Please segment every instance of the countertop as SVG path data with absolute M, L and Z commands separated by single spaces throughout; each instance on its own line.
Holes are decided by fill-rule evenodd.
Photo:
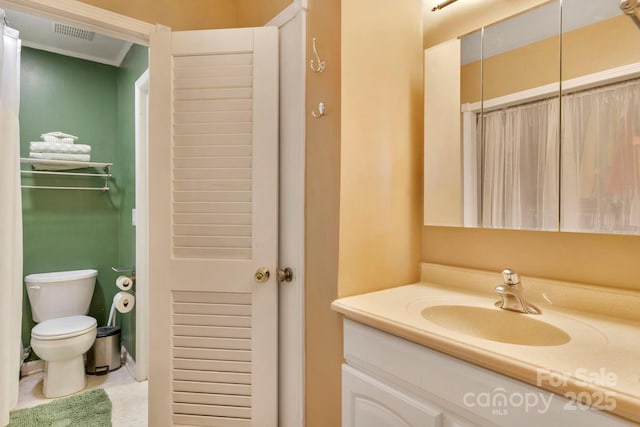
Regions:
M 366 294 L 342 298 L 333 302 L 332 308 L 348 318 L 378 329 L 569 398 L 581 400 L 585 403 L 640 424 L 640 293 L 636 292 L 528 277 L 522 277 L 522 286 L 528 302 L 534 304 L 541 310 L 541 314 L 529 315 L 505 311 L 493 306 L 498 299 L 494 287 L 503 282 L 499 272 L 494 273 L 432 264 L 422 264 L 421 282 Z M 570 336 L 568 342 L 556 345 L 524 345 L 493 341 L 457 332 L 429 321 L 422 314 L 425 308 L 443 305 L 459 305 L 477 307 L 506 312 L 504 328 L 512 328 L 519 323 L 509 316 L 527 316 L 560 328 Z M 527 335 L 531 330 L 513 331 Z

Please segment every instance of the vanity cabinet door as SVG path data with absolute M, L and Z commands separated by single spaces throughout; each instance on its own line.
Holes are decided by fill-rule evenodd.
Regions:
M 342 427 L 443 427 L 441 411 L 434 407 L 430 407 L 419 401 L 345 364 L 342 369 Z

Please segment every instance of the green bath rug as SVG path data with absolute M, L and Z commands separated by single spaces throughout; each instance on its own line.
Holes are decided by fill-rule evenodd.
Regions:
M 112 405 L 106 392 L 102 389 L 98 389 L 54 401 L 39 406 L 12 411 L 10 415 L 10 421 L 8 427 L 112 427 L 111 420 Z

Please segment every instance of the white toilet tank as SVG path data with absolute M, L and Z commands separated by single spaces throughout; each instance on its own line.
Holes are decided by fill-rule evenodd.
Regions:
M 34 274 L 27 275 L 25 279 L 33 320 L 38 323 L 50 319 L 76 315 L 87 315 L 94 290 L 97 273 L 94 269 L 79 270 Z

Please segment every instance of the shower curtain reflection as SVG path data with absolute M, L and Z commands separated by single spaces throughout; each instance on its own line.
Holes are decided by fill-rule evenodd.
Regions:
M 558 97 L 545 100 L 503 109 L 483 114 L 484 126 L 484 159 L 482 183 L 482 227 L 554 231 L 558 230 L 558 173 L 559 149 L 558 139 L 559 111 Z M 482 135 L 482 130 L 478 129 L 477 135 Z
M 604 86 L 563 96 L 562 171 L 562 201 L 561 222 L 563 231 L 583 231 L 607 233 L 640 234 L 640 79 Z

